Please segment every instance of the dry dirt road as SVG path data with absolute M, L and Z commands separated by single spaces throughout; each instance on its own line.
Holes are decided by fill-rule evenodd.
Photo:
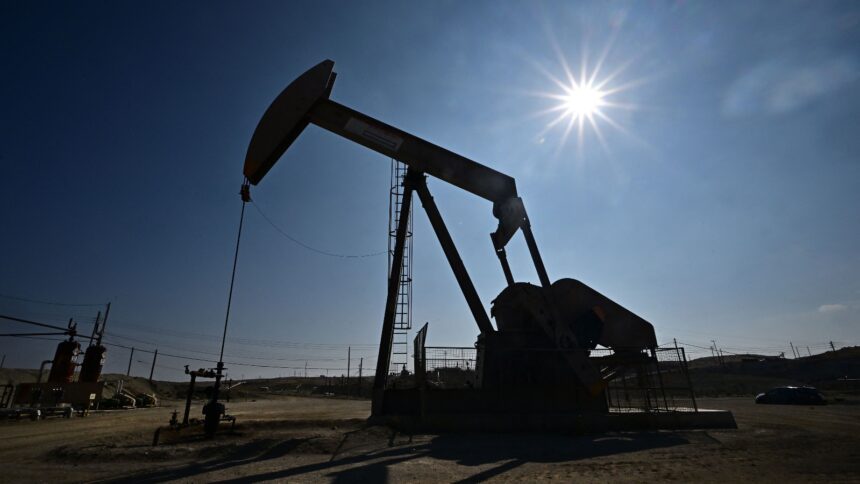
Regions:
M 158 447 L 151 446 L 154 429 L 168 420 L 174 404 L 159 408 L 99 413 L 86 418 L 58 419 L 36 422 L 0 422 L 0 460 L 5 464 L 3 482 L 167 482 L 248 482 L 271 481 L 302 482 L 410 482 L 529 481 L 544 480 L 598 482 L 615 481 L 708 481 L 735 482 L 743 480 L 778 482 L 831 481 L 860 482 L 860 405 L 834 405 L 819 407 L 757 406 L 748 399 L 701 399 L 702 407 L 732 409 L 739 426 L 738 430 L 618 433 L 590 436 L 555 434 L 508 434 L 400 435 L 386 428 L 363 426 L 370 409 L 367 401 L 284 397 L 229 404 L 229 412 L 239 418 L 236 432 L 208 440 L 186 435 L 177 444 L 167 432 Z

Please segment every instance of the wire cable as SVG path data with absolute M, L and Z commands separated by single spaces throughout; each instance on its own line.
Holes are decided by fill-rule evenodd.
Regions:
M 388 254 L 388 250 L 362 254 L 345 254 L 335 253 L 315 248 L 295 238 L 282 229 L 263 212 L 256 203 L 252 199 L 251 203 L 257 211 L 263 218 L 267 222 L 278 232 L 283 236 L 294 243 L 308 250 L 321 255 L 338 258 L 366 258 L 379 256 Z
M 24 298 L 13 296 L 8 295 L 0 294 L 0 298 L 25 302 L 57 306 L 78 307 L 101 307 L 105 305 L 105 303 L 95 304 L 75 304 L 55 302 L 46 301 Z
M 48 324 L 33 321 L 6 315 L 0 315 L 0 319 L 8 320 L 14 322 L 28 324 L 66 332 L 69 332 L 73 330 L 72 326 L 65 328 Z

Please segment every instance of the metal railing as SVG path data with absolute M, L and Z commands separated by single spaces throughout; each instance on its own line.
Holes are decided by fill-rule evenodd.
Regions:
M 597 366 L 607 385 L 605 394 L 609 410 L 615 412 L 650 412 L 699 411 L 690 379 L 684 347 L 668 346 L 650 350 L 618 348 L 614 349 L 600 348 L 589 351 L 589 360 Z M 474 388 L 478 380 L 477 369 L 477 349 L 472 347 L 444 347 L 424 346 L 426 326 L 415 339 L 415 370 L 421 377 L 412 382 L 424 381 L 437 388 Z M 521 349 L 517 352 L 541 353 L 541 358 L 551 358 L 550 353 L 561 353 L 566 350 L 538 349 Z
M 607 382 L 606 395 L 609 408 L 615 412 L 698 411 L 695 395 L 690 381 L 684 349 L 679 347 L 659 347 L 651 351 L 638 352 L 639 358 L 629 358 L 634 353 L 607 349 L 592 350 L 592 361 L 597 362 Z

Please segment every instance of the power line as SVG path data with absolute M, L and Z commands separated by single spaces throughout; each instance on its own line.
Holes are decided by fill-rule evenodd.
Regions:
M 0 315 L 0 319 L 3 319 L 19 323 L 28 324 L 46 328 L 53 329 L 61 331 L 70 331 L 73 329 L 70 327 L 65 328 L 61 327 L 38 322 L 15 317 L 6 315 Z
M 14 296 L 0 294 L 0 298 L 32 303 L 51 305 L 56 306 L 79 307 L 102 307 L 107 303 L 91 304 L 69 303 L 64 303 L 53 301 L 47 301 L 25 298 Z
M 251 363 L 244 363 L 233 361 L 225 361 L 224 363 L 231 366 L 273 369 L 279 369 L 302 370 L 306 368 L 310 370 L 327 371 L 345 371 L 348 369 L 344 367 L 330 368 L 332 367 L 313 367 L 297 366 L 271 365 Z M 176 354 L 159 352 L 159 356 L 162 356 L 187 361 L 192 361 L 216 364 L 216 360 Z M 65 340 L 61 338 L 52 338 L 33 336 L 18 336 L 27 339 L 40 340 L 57 342 Z M 712 348 L 697 345 L 690 343 L 678 341 L 679 344 L 709 352 Z M 131 350 L 133 346 L 128 346 L 120 343 L 103 342 L 103 345 Z M 324 359 L 314 358 L 307 358 L 301 359 L 297 358 L 296 360 L 305 361 L 328 361 Z M 134 347 L 135 352 L 153 353 L 155 351 Z M 182 371 L 176 368 L 157 364 L 157 367 Z M 741 353 L 730 352 L 723 349 L 723 353 L 735 355 L 741 355 Z M 277 361 L 280 359 L 272 358 L 267 361 Z M 245 358 L 240 356 L 229 356 L 232 358 Z M 842 344 L 848 344 L 843 341 Z M 285 358 L 284 361 L 290 361 Z
M 61 341 L 65 341 L 65 339 L 63 338 L 51 338 L 34 336 L 16 335 L 10 335 L 6 337 L 19 337 L 25 339 L 40 340 L 49 341 L 53 341 L 57 342 Z
M 356 351 L 372 351 L 379 346 L 375 344 L 343 343 L 345 344 L 306 343 L 270 340 L 254 340 L 239 338 L 228 338 L 229 343 L 251 346 L 259 346 L 292 349 L 305 349 L 317 351 L 340 351 L 346 348 L 351 347 L 356 348 Z M 112 336 L 157 346 L 166 344 L 147 339 L 143 339 L 127 336 L 112 331 L 104 333 Z M 152 331 L 152 333 L 160 334 L 160 331 Z
M 299 367 L 274 365 L 266 365 L 234 362 L 224 361 L 225 365 L 260 368 L 283 369 L 303 369 L 304 366 Z M 194 361 L 208 363 L 217 363 L 217 360 L 193 357 L 168 353 L 158 352 L 159 356 L 179 359 L 189 361 Z M 346 370 L 346 368 L 335 368 L 313 367 L 308 367 L 308 369 L 338 371 Z M 102 344 L 109 346 L 118 347 L 131 350 L 133 347 L 120 344 L 106 342 Z M 155 353 L 153 351 L 145 350 L 135 347 L 133 348 L 137 352 Z
M 228 337 L 228 341 L 234 344 L 240 344 L 252 346 L 267 346 L 304 348 L 316 350 L 340 350 L 348 347 L 373 349 L 378 348 L 378 344 L 370 343 L 325 343 L 299 342 L 269 339 L 261 340 L 248 338 Z M 220 336 L 203 333 L 197 333 L 173 330 L 140 322 L 130 322 L 124 319 L 117 320 L 112 318 L 112 327 L 153 334 L 164 335 L 187 339 L 202 339 L 220 342 Z
M 345 358 L 335 359 L 307 357 L 303 358 L 288 359 L 270 358 L 258 358 L 267 361 L 345 361 Z M 200 358 L 164 353 L 159 352 L 159 355 L 164 355 L 179 358 L 216 363 L 218 361 Z M 131 349 L 133 347 L 117 343 L 112 343 L 106 342 L 105 345 L 119 347 L 127 349 Z M 154 353 L 154 350 L 148 350 L 135 347 L 135 351 L 140 351 L 150 353 Z M 246 358 L 251 359 L 250 357 L 246 357 L 234 355 L 226 355 L 232 358 Z M 233 365 L 256 366 L 252 364 L 235 363 L 234 361 Z M 215 353 L 198 352 L 198 353 L 209 354 L 215 357 Z M 158 345 L 151 343 L 155 346 L 168 346 L 166 345 Z M 281 367 L 283 368 L 298 369 L 291 367 Z M 118 337 L 115 335 L 107 335 L 109 336 Z
M 657 329 L 664 333 L 678 333 L 690 335 L 692 339 L 696 337 L 718 338 L 723 339 L 747 341 L 752 340 L 757 340 L 765 342 L 781 343 L 782 339 L 778 337 L 766 336 L 756 336 L 747 334 L 727 333 L 723 332 L 699 331 L 691 330 L 688 328 L 679 328 L 669 325 L 664 325 Z
M 0 337 L 23 337 L 35 336 L 58 335 L 65 335 L 65 332 L 43 332 L 41 333 L 6 333 L 0 334 Z
M 251 204 L 263 218 L 267 222 L 277 231 L 286 238 L 296 244 L 310 251 L 326 256 L 338 258 L 366 258 L 379 256 L 387 254 L 387 250 L 377 252 L 361 254 L 348 254 L 334 253 L 313 247 L 297 239 L 286 232 L 271 220 L 259 207 L 252 199 Z
M 337 368 L 325 367 L 286 366 L 280 365 L 268 365 L 230 361 L 225 361 L 224 363 L 231 366 L 261 368 L 272 369 L 286 369 L 299 370 L 307 368 L 308 370 L 333 371 L 346 371 L 346 367 L 335 367 Z M 187 361 L 192 361 L 216 364 L 217 360 L 182 355 L 176 354 L 159 352 L 157 355 Z M 64 339 L 29 336 L 19 336 L 26 339 L 42 340 L 55 342 L 64 341 Z M 133 347 L 118 343 L 114 343 L 106 341 L 102 343 L 107 346 L 131 350 Z M 152 354 L 155 351 L 134 347 L 134 351 L 148 353 Z M 307 358 L 300 361 L 323 361 L 318 359 Z
M 298 355 L 291 358 L 253 356 L 247 356 L 239 354 L 229 354 L 226 356 L 234 358 L 269 361 L 304 361 L 308 360 L 321 361 L 346 361 L 348 358 L 334 358 L 303 355 Z M 160 343 L 152 341 L 129 337 L 111 332 L 106 332 L 105 335 L 115 338 L 132 341 L 149 345 L 156 347 L 163 347 L 176 349 L 192 353 L 214 356 L 219 354 L 212 351 L 207 351 L 197 350 L 175 346 L 170 344 Z

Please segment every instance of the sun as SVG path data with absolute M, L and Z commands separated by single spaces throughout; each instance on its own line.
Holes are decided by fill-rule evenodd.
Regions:
M 619 84 L 619 78 L 632 61 L 622 62 L 611 72 L 603 73 L 611 45 L 611 41 L 603 50 L 595 63 L 588 63 L 588 51 L 584 49 L 577 74 L 572 70 L 557 44 L 553 43 L 563 75 L 558 77 L 539 63 L 533 63 L 537 69 L 547 77 L 556 88 L 555 92 L 533 91 L 532 94 L 551 100 L 552 104 L 543 110 L 536 113 L 538 116 L 551 115 L 552 117 L 536 138 L 542 144 L 550 131 L 557 130 L 561 133 L 557 149 L 559 153 L 574 132 L 578 151 L 581 155 L 588 131 L 595 135 L 604 152 L 609 153 L 610 149 L 601 126 L 608 126 L 626 135 L 636 138 L 632 133 L 613 118 L 620 111 L 637 111 L 640 106 L 618 99 L 621 93 L 644 82 L 644 79 L 634 79 Z
M 616 128 L 623 129 L 609 116 L 608 111 L 620 106 L 609 98 L 618 90 L 606 87 L 607 79 L 596 81 L 597 71 L 592 72 L 589 76 L 584 69 L 580 79 L 576 79 L 568 72 L 567 83 L 553 78 L 561 91 L 543 95 L 556 103 L 543 113 L 554 113 L 556 117 L 545 126 L 544 133 L 558 125 L 564 126 L 559 149 L 563 146 L 569 135 L 575 128 L 578 148 L 582 149 L 586 127 L 590 127 L 606 151 L 608 149 L 598 122 L 602 121 Z
M 566 93 L 562 95 L 562 105 L 566 115 L 576 118 L 583 117 L 591 117 L 605 104 L 604 97 L 607 94 L 590 86 L 574 86 L 568 89 Z

